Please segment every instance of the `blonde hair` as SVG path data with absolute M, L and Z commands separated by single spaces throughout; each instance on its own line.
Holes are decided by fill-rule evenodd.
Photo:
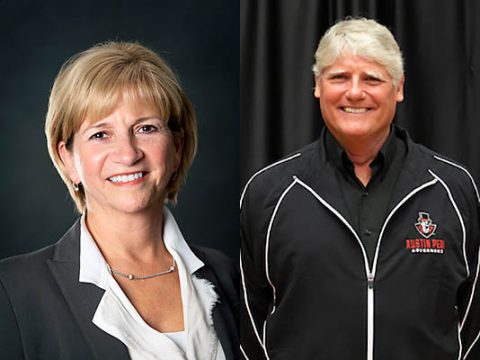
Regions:
M 340 21 L 330 28 L 327 31 L 321 39 L 315 54 L 315 63 L 313 67 L 313 71 L 316 77 L 320 76 L 324 68 L 330 66 L 343 55 L 350 54 L 363 57 L 375 61 L 384 66 L 392 78 L 394 85 L 397 89 L 404 73 L 404 67 L 402 55 L 400 49 L 391 32 L 384 26 L 371 19 L 361 18 L 349 18 Z
M 85 119 L 100 119 L 110 114 L 114 110 L 120 95 L 129 100 L 138 100 L 145 104 L 152 105 L 157 108 L 162 118 L 166 119 L 168 127 L 175 136 L 183 136 L 183 149 L 179 167 L 167 187 L 166 198 L 175 203 L 181 186 L 195 155 L 197 146 L 197 130 L 195 114 L 191 103 L 183 91 L 176 76 L 170 67 L 153 51 L 137 43 L 121 42 L 106 42 L 95 46 L 70 58 L 62 67 L 54 82 L 51 92 L 45 126 L 49 154 L 76 205 L 78 212 L 83 213 L 85 206 L 85 195 L 82 186 L 76 192 L 58 152 L 59 142 L 65 142 L 70 152 L 74 140 L 74 136 Z

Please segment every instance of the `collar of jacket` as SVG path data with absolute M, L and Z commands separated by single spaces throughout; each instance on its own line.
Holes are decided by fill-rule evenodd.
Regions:
M 339 185 L 336 180 L 335 171 L 332 165 L 327 159 L 327 153 L 324 140 L 326 131 L 324 127 L 318 140 L 301 150 L 302 155 L 299 159 L 298 165 L 294 171 L 296 176 L 305 183 L 309 185 L 315 192 L 338 211 L 351 223 L 347 204 L 341 195 L 341 191 Z M 393 128 L 395 135 L 404 139 L 407 146 L 407 154 L 386 213 L 388 213 L 413 189 L 433 179 L 432 175 L 428 171 L 431 160 L 426 158 L 428 154 L 422 150 L 424 147 L 413 142 L 406 131 L 394 123 Z
M 122 342 L 99 329 L 93 324 L 91 320 L 103 295 L 104 290 L 92 284 L 79 282 L 80 256 L 80 217 L 55 245 L 52 260 L 46 260 L 53 276 L 58 284 L 65 299 L 71 310 L 80 329 L 96 358 L 101 359 L 111 358 L 120 359 L 129 359 L 128 349 Z M 231 329 L 236 329 L 236 322 L 226 301 L 221 301 L 216 303 L 212 311 L 215 330 L 220 341 L 227 359 L 236 359 L 236 344 L 238 344 L 237 336 Z M 195 272 L 195 276 L 205 279 L 213 283 L 220 299 L 226 299 L 219 281 L 212 268 L 204 250 L 191 247 L 192 251 L 204 262 L 205 266 Z

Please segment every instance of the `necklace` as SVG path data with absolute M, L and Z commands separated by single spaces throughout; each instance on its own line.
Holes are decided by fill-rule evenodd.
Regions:
M 174 259 L 172 265 L 168 270 L 156 273 L 149 275 L 142 276 L 131 274 L 126 274 L 112 268 L 107 263 L 107 267 L 110 273 L 113 274 L 126 278 L 130 280 L 145 280 L 165 275 L 169 274 L 175 271 L 176 267 L 176 263 Z

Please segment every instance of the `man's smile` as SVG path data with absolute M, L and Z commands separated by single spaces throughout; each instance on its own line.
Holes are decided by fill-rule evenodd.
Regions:
M 371 108 L 365 108 L 345 107 L 341 107 L 340 109 L 345 112 L 350 113 L 356 114 L 368 112 L 367 111 L 371 110 Z

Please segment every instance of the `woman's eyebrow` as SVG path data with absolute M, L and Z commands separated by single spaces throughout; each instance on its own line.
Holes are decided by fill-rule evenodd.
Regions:
M 152 115 L 154 116 L 147 116 L 138 118 L 133 122 L 136 123 L 141 122 L 147 120 L 154 119 L 160 121 L 162 121 L 162 119 L 161 117 L 157 115 Z
M 108 121 L 101 121 L 99 122 L 93 123 L 89 125 L 80 132 L 83 133 L 84 133 L 88 131 L 93 129 L 109 127 L 110 125 Z
M 95 129 L 102 128 L 111 127 L 111 122 L 109 121 L 98 121 L 100 122 L 93 123 L 85 128 L 80 133 L 84 133 L 90 130 Z M 143 121 L 155 119 L 154 120 L 162 121 L 161 117 L 157 115 L 152 115 L 154 116 L 146 116 L 137 118 L 133 121 L 133 125 L 134 125 Z

